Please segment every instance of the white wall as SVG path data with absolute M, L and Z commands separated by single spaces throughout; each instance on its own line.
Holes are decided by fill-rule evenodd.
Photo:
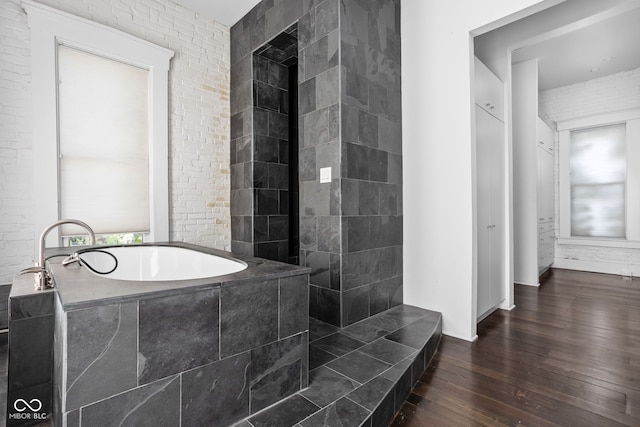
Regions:
M 442 1 L 402 0 L 403 155 L 404 221 L 404 299 L 405 303 L 443 312 L 443 330 L 445 334 L 468 340 L 474 339 L 476 332 L 476 272 L 475 263 L 473 187 L 472 116 L 473 100 L 471 92 L 472 57 L 470 32 L 542 2 L 538 0 L 474 0 Z
M 189 11 L 168 0 L 42 0 L 43 4 L 104 24 L 175 51 L 169 75 L 170 129 L 170 238 L 225 249 L 230 248 L 229 173 L 229 97 L 230 43 L 228 27 Z M 30 66 L 30 43 L 25 14 L 18 0 L 0 0 L 0 284 L 10 282 L 14 274 L 33 260 L 34 241 L 42 230 L 35 230 L 33 212 L 39 205 L 32 199 L 33 177 Z
M 640 68 L 633 70 L 591 80 L 585 82 L 540 92 L 539 97 L 539 116 L 548 123 L 558 122 L 592 115 L 640 108 Z M 625 247 L 607 247 L 565 244 L 556 244 L 554 267 L 575 269 L 613 274 L 631 273 L 636 276 L 640 276 L 640 250 L 636 241 Z M 556 157 L 556 218 L 560 218 L 558 194 L 558 162 Z M 556 220 L 556 236 L 559 235 L 558 230 L 559 224 Z M 559 152 L 557 146 L 555 152 Z
M 515 283 L 538 286 L 538 215 L 537 186 L 538 182 L 537 157 L 538 79 L 538 61 L 534 59 L 516 64 L 512 68 L 513 159 L 513 210 L 514 246 L 513 253 L 514 267 L 513 278 Z

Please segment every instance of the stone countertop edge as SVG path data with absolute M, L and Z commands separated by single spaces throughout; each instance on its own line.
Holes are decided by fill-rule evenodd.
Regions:
M 309 273 L 312 269 L 270 260 L 244 256 L 229 252 L 182 242 L 163 242 L 146 244 L 150 246 L 174 246 L 198 251 L 225 258 L 238 259 L 248 264 L 247 269 L 231 274 L 207 278 L 176 281 L 131 281 L 110 279 L 97 276 L 86 269 L 75 264 L 64 267 L 60 264 L 62 257 L 86 247 L 49 248 L 46 252 L 48 269 L 52 276 L 61 302 L 65 311 L 73 310 L 97 306 L 115 304 L 135 300 L 155 298 L 206 289 L 235 286 L 258 279 L 264 281 Z M 25 275 L 32 285 L 30 293 L 43 291 L 33 291 L 33 274 Z

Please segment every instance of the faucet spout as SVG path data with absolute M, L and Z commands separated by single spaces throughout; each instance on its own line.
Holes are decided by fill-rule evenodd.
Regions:
M 90 239 L 90 244 L 95 246 L 95 234 L 91 228 L 85 223 L 81 221 L 73 219 L 62 219 L 52 224 L 45 228 L 40 237 L 39 242 L 38 262 L 32 272 L 36 272 L 39 277 L 36 278 L 36 285 L 35 283 L 36 290 L 42 290 L 50 286 L 50 282 L 48 274 L 45 267 L 45 248 L 46 238 L 49 232 L 60 225 L 67 224 L 74 224 L 83 228 L 88 232 Z

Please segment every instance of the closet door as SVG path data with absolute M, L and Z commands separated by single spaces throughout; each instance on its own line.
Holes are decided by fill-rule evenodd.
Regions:
M 504 298 L 504 221 L 503 205 L 504 201 L 503 187 L 504 165 L 503 123 L 480 107 L 476 106 L 477 210 L 477 229 L 478 276 L 477 299 L 477 314 L 481 316 L 501 303 Z

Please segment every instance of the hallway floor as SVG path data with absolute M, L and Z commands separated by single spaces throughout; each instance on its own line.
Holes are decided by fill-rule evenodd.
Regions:
M 391 427 L 474 425 L 506 426 L 510 425 L 549 426 L 640 426 L 640 279 L 627 279 L 619 276 L 564 270 L 552 270 L 552 274 L 539 288 L 517 285 L 515 289 L 516 308 L 510 312 L 499 310 L 483 321 L 478 328 L 479 339 L 472 343 L 444 336 L 436 356 L 406 400 Z

